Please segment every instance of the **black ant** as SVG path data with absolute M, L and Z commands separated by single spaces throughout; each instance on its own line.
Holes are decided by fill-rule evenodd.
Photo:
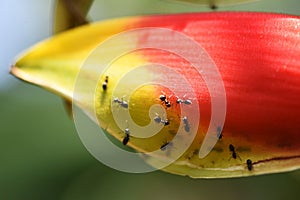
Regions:
M 188 120 L 186 116 L 184 116 L 183 119 L 184 124 L 184 128 L 186 132 L 190 132 L 190 126 Z
M 168 107 L 171 107 L 171 104 L 168 100 L 165 94 L 162 92 L 163 94 L 160 95 L 159 98 L 166 106 L 166 107 L 170 108 Z
M 122 99 L 121 101 L 119 98 L 115 97 L 113 100 L 114 103 L 117 103 L 124 108 L 128 108 L 128 102 L 127 102 Z
M 162 146 L 159 148 L 163 151 L 165 151 L 167 147 L 170 143 L 171 142 L 166 142 L 168 141 L 164 142 Z
M 127 142 L 128 144 L 130 137 L 129 139 L 130 135 L 130 132 L 128 128 L 126 128 L 125 131 L 125 136 L 122 142 L 124 144 L 122 145 L 127 145 Z
M 106 76 L 104 81 L 102 85 L 103 90 L 106 91 L 108 82 L 108 78 L 110 77 Z
M 176 103 L 178 104 L 182 104 L 191 105 L 192 103 L 193 102 L 189 99 L 181 99 L 177 97 Z
M 213 10 L 214 10 L 218 9 L 217 5 L 213 3 L 212 3 L 208 6 Z
M 235 148 L 231 143 L 229 146 L 229 150 L 232 152 L 232 156 L 235 160 L 237 158 L 237 154 L 236 153 Z
M 251 171 L 253 169 L 253 165 L 252 160 L 248 159 L 247 160 L 246 162 L 248 170 Z
M 168 119 L 163 120 L 160 116 L 159 117 L 157 113 L 156 115 L 157 115 L 154 119 L 155 122 L 157 123 L 161 123 L 165 126 L 169 125 L 170 123 Z

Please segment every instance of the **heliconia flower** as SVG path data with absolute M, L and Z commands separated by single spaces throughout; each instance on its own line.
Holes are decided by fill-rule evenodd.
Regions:
M 87 110 L 95 105 L 97 119 L 108 133 L 139 152 L 148 152 L 161 149 L 167 156 L 179 147 L 171 143 L 181 121 L 186 125 L 181 132 L 187 133 L 196 129 L 197 136 L 186 152 L 174 162 L 162 170 L 167 172 L 199 178 L 217 178 L 247 176 L 300 169 L 300 18 L 296 16 L 266 13 L 232 12 L 219 13 L 200 13 L 131 17 L 108 20 L 79 27 L 59 34 L 34 46 L 19 58 L 11 69 L 11 73 L 21 79 L 49 90 L 76 104 L 83 110 Z M 116 34 L 135 28 L 168 28 L 183 34 L 197 42 L 207 53 L 215 64 L 221 76 L 226 93 L 226 117 L 223 129 L 215 123 L 215 134 L 218 140 L 210 153 L 203 158 L 198 157 L 199 150 L 207 131 L 211 116 L 211 95 L 203 77 L 192 67 L 190 62 L 173 53 L 156 49 L 138 49 L 150 40 L 177 46 L 188 55 L 194 55 L 194 50 L 184 45 L 184 41 L 144 34 L 139 38 L 126 38 L 138 50 L 118 57 L 100 77 L 94 77 L 95 72 L 80 68 L 88 58 L 91 52 L 102 42 Z M 119 110 L 129 109 L 132 118 L 139 125 L 147 125 L 152 119 L 159 125 L 166 125 L 159 134 L 149 138 L 137 138 L 133 136 L 130 124 L 126 129 L 120 129 L 114 121 L 112 109 Z M 162 71 L 149 67 L 143 68 L 137 76 L 127 82 L 122 82 L 122 91 L 113 92 L 125 74 L 148 63 L 159 63 L 174 70 L 186 78 L 189 84 L 195 90 L 196 100 L 186 95 L 187 85 L 180 83 L 177 76 L 162 76 Z M 98 87 L 95 92 L 95 99 L 93 103 L 87 103 L 82 96 L 73 93 L 76 85 L 76 78 L 79 72 L 84 74 L 87 80 L 96 78 Z M 177 98 L 165 85 L 153 85 L 141 86 L 130 96 L 125 91 L 132 89 L 133 83 L 148 79 L 176 86 L 181 93 Z M 188 100 L 199 104 L 201 112 L 200 122 L 190 121 L 189 113 L 180 114 L 180 106 L 190 107 Z M 166 108 L 167 115 L 156 113 L 150 119 L 148 112 L 152 104 L 160 104 Z M 114 46 L 109 46 L 102 52 L 103 59 L 118 50 L 120 41 L 115 41 Z M 92 62 L 102 64 L 94 56 Z M 79 85 L 84 89 L 89 85 Z M 126 127 L 127 119 L 122 120 Z M 164 94 L 167 100 L 160 98 Z

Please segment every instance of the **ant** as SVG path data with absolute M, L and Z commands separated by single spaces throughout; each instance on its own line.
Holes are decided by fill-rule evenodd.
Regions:
M 232 152 L 232 156 L 235 160 L 237 158 L 237 154 L 235 150 L 235 148 L 231 143 L 229 146 L 229 150 Z
M 161 93 L 164 93 L 160 95 L 159 98 L 166 106 L 166 107 L 170 108 L 168 107 L 171 107 L 171 104 L 169 100 L 168 102 L 166 95 L 165 96 L 164 92 Z
M 159 148 L 163 151 L 165 151 L 168 145 L 170 144 L 171 146 L 170 142 L 166 142 L 168 141 L 164 142 L 162 146 Z
M 160 116 L 157 115 L 154 119 L 154 121 L 157 123 L 161 123 L 165 125 L 163 126 L 166 126 L 170 124 L 168 119 L 163 120 Z
M 190 126 L 188 122 L 188 120 L 186 116 L 183 117 L 184 127 L 185 131 L 188 132 L 190 131 Z
M 210 9 L 214 10 L 218 9 L 217 5 L 213 4 L 215 3 L 210 3 L 209 8 L 210 6 Z
M 125 136 L 122 142 L 124 144 L 122 145 L 127 145 L 127 142 L 128 144 L 130 137 L 129 139 L 130 135 L 130 132 L 128 128 L 126 128 L 125 131 Z
M 252 160 L 248 159 L 247 160 L 246 162 L 248 170 L 251 171 L 253 169 L 253 165 Z
M 110 77 L 106 76 L 104 82 L 102 84 L 102 88 L 105 92 L 107 90 L 108 78 Z
M 192 103 L 192 101 L 188 99 L 180 99 L 178 96 L 176 102 L 178 104 L 182 104 L 182 103 L 187 105 L 191 105 Z M 185 98 L 185 95 L 184 96 Z
M 115 97 L 113 100 L 114 103 L 117 103 L 124 108 L 126 108 L 127 110 L 128 106 L 128 102 L 127 102 L 122 99 L 121 101 L 119 98 Z

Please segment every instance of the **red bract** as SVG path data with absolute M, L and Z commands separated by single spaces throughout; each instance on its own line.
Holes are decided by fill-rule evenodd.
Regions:
M 283 153 L 286 146 L 285 156 L 299 155 L 300 149 L 300 36 L 300 18 L 286 15 L 255 13 L 209 13 L 207 14 L 192 14 L 144 17 L 137 27 L 165 27 L 181 32 L 191 37 L 196 41 L 208 52 L 218 68 L 223 78 L 227 97 L 227 112 L 224 130 L 231 137 L 242 138 L 259 146 L 276 149 Z M 165 54 L 158 54 L 152 53 L 145 56 L 154 62 L 165 63 L 179 70 L 191 78 L 199 75 L 190 71 L 186 71 L 187 67 L 178 65 L 178 58 Z M 194 82 L 194 86 L 199 93 L 200 105 L 205 109 L 210 109 L 209 94 L 203 82 Z

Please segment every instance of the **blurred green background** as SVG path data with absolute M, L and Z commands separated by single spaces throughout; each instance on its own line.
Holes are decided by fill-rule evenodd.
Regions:
M 0 39 L 1 43 L 0 52 L 0 150 L 0 200 L 26 199 L 59 199 L 68 200 L 85 199 L 89 200 L 100 199 L 175 199 L 218 199 L 227 200 L 242 199 L 246 200 L 261 199 L 300 199 L 300 171 L 286 173 L 234 179 L 204 180 L 178 176 L 158 171 L 146 174 L 129 174 L 116 171 L 101 164 L 90 155 L 81 143 L 77 134 L 72 120 L 67 116 L 60 98 L 44 90 L 17 80 L 8 74 L 9 66 L 18 53 L 33 44 L 51 35 L 52 13 L 54 5 L 54 0 L 46 0 L 42 1 L 34 0 L 21 1 L 13 0 L 1 0 L 0 5 L 0 14 L 1 26 Z M 109 1 L 101 0 L 96 0 L 90 12 L 91 19 L 95 20 L 130 15 L 139 15 L 157 13 L 165 13 L 205 11 L 209 11 L 206 6 L 198 6 L 178 3 L 174 3 L 170 0 L 113 0 Z M 248 10 L 287 13 L 300 15 L 300 0 L 263 0 L 251 3 L 222 7 L 218 10 Z

